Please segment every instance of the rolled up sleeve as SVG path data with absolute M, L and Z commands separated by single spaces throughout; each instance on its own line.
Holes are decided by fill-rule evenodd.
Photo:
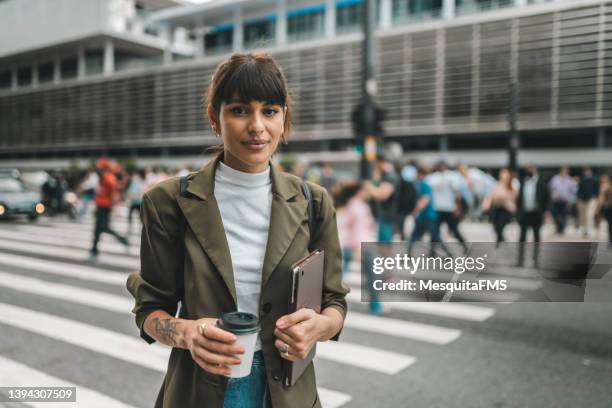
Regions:
M 163 310 L 174 316 L 182 296 L 183 252 L 183 237 L 179 237 L 180 223 L 178 211 L 174 199 L 162 190 L 157 188 L 144 195 L 141 207 L 141 213 L 143 225 L 141 239 L 140 262 L 140 272 L 135 272 L 129 275 L 127 282 L 127 288 L 135 300 L 135 306 L 132 311 L 135 315 L 136 324 L 140 330 L 140 336 L 150 344 L 156 341 L 143 330 L 145 320 L 149 314 L 156 310 Z
M 344 321 L 347 311 L 347 303 L 345 297 L 350 290 L 342 281 L 342 264 L 341 249 L 337 227 L 336 214 L 331 198 L 325 189 L 318 186 L 311 186 L 317 209 L 316 230 L 313 240 L 313 247 L 324 250 L 325 264 L 322 303 L 322 310 L 330 307 L 339 311 Z M 338 341 L 342 328 L 331 340 Z

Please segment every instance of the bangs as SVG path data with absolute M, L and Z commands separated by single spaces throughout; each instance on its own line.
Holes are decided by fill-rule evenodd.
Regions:
M 278 71 L 272 67 L 266 67 L 267 63 L 253 59 L 242 65 L 220 85 L 213 104 L 214 109 L 218 112 L 222 103 L 229 103 L 233 101 L 237 98 L 242 102 L 257 101 L 268 104 L 277 104 L 285 107 L 287 100 L 287 94 L 283 80 Z

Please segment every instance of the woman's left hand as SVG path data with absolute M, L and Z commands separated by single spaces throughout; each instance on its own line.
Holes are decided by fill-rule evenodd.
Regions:
M 316 313 L 313 309 L 303 308 L 293 313 L 283 316 L 277 320 L 274 333 L 278 339 L 275 342 L 275 347 L 279 350 L 281 357 L 290 361 L 300 360 L 306 358 L 312 348 L 320 339 L 324 338 L 330 326 L 330 318 L 321 314 Z

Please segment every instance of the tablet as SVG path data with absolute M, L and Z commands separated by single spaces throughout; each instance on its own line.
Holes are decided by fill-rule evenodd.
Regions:
M 313 309 L 316 313 L 321 313 L 321 307 L 323 284 L 324 260 L 324 250 L 316 250 L 291 266 L 291 291 L 289 295 L 289 302 L 288 313 L 290 314 L 302 308 L 308 308 Z M 293 362 L 283 359 L 283 365 L 284 377 L 283 384 L 288 387 L 292 386 L 310 363 L 315 356 L 316 348 L 316 343 L 305 359 L 300 360 Z

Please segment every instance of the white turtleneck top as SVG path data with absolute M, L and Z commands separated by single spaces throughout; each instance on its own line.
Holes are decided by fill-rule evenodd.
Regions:
M 237 298 L 237 305 L 238 311 L 251 313 L 259 317 L 259 303 L 263 263 L 267 242 L 271 213 L 272 197 L 270 173 L 269 167 L 262 173 L 247 173 L 239 171 L 219 162 L 215 175 L 214 195 L 218 204 L 230 252 Z M 258 337 L 255 350 L 261 350 L 261 342 Z

